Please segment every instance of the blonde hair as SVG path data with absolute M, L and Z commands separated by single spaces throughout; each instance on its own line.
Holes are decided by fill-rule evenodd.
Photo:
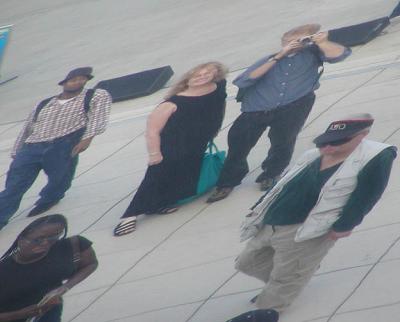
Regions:
M 198 65 L 191 69 L 183 75 L 179 81 L 172 87 L 165 97 L 166 100 L 173 96 L 181 92 L 182 92 L 188 88 L 188 82 L 191 77 L 200 70 L 211 66 L 215 67 L 217 71 L 214 77 L 213 82 L 217 82 L 225 78 L 228 71 L 227 67 L 221 63 L 213 61 L 204 63 Z
M 282 39 L 286 39 L 293 36 L 302 37 L 314 34 L 318 32 L 321 28 L 321 24 L 305 24 L 307 25 L 302 25 L 291 29 L 285 33 L 283 34 Z

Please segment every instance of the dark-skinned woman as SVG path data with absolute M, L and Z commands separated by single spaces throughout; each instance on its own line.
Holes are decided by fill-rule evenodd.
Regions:
M 68 227 L 65 216 L 54 214 L 37 219 L 30 224 L 21 232 L 8 250 L 0 259 L 0 322 L 6 321 L 21 322 L 25 321 L 46 322 L 61 322 L 62 306 L 62 296 L 73 287 L 81 282 L 96 270 L 98 263 L 90 241 L 83 237 L 77 236 L 66 238 Z

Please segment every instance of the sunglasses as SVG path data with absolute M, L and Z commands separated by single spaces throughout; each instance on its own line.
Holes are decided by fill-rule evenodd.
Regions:
M 51 242 L 55 242 L 61 239 L 61 234 L 58 235 L 46 237 L 42 237 L 31 239 L 26 238 L 25 240 L 29 243 L 36 246 L 41 245 L 44 241 Z
M 354 138 L 350 137 L 347 137 L 349 138 L 344 138 L 342 139 L 329 142 L 324 143 L 320 143 L 316 144 L 316 147 L 319 148 L 330 145 L 331 146 L 339 146 L 349 142 Z

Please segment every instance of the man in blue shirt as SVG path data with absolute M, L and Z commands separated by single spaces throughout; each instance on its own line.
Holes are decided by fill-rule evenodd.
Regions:
M 285 33 L 282 37 L 282 49 L 277 53 L 261 59 L 236 78 L 233 82 L 243 93 L 241 99 L 242 105 L 241 114 L 234 122 L 228 133 L 228 143 L 229 149 L 226 161 L 219 178 L 215 191 L 206 202 L 213 202 L 226 198 L 231 192 L 235 186 L 239 185 L 249 170 L 247 156 L 265 130 L 269 127 L 268 135 L 271 145 L 266 158 L 262 164 L 263 171 L 258 177 L 256 181 L 260 183 L 261 190 L 265 191 L 272 187 L 280 175 L 290 162 L 296 141 L 297 136 L 305 122 L 315 101 L 314 91 L 319 88 L 319 68 L 324 62 L 335 63 L 343 60 L 351 54 L 351 50 L 339 44 L 328 41 L 328 32 L 319 32 L 321 26 L 317 24 L 310 24 L 295 28 Z

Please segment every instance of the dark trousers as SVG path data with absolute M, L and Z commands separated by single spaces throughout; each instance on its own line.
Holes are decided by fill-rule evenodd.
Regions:
M 78 157 L 71 157 L 72 148 L 81 140 L 84 128 L 52 141 L 28 144 L 24 144 L 22 148 L 18 151 L 10 166 L 6 180 L 5 189 L 0 194 L 0 229 L 7 224 L 9 219 L 18 209 L 23 196 L 27 190 L 31 187 L 42 169 L 48 177 L 48 183 L 40 192 L 40 198 L 37 203 L 44 203 L 55 202 L 63 198 L 66 192 L 70 187 L 78 161 Z
M 249 171 L 247 160 L 248 155 L 259 139 L 268 126 L 269 128 L 268 138 L 269 137 L 271 146 L 265 159 L 262 164 L 263 173 L 260 179 L 269 178 L 273 178 L 281 174 L 288 165 L 292 156 L 297 137 L 309 114 L 315 101 L 315 96 L 313 92 L 293 102 L 274 110 L 265 112 L 243 112 L 234 122 L 228 133 L 228 154 L 217 184 L 218 188 L 229 187 L 233 187 L 240 184 L 242 180 Z

